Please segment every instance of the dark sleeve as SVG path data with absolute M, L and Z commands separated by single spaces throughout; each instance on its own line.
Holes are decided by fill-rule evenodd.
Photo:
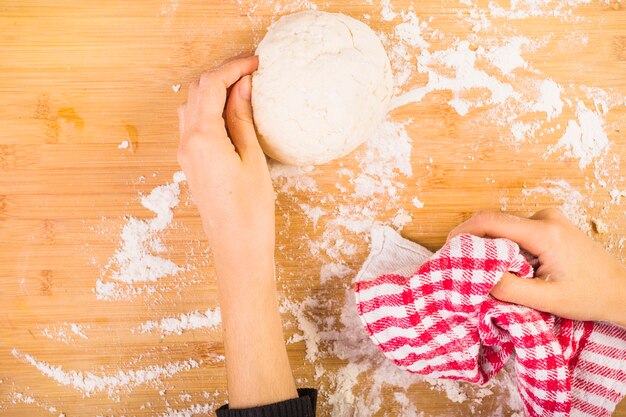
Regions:
M 316 409 L 317 390 L 313 389 L 298 389 L 298 398 L 252 408 L 240 409 L 229 409 L 227 404 L 216 410 L 217 417 L 315 417 Z

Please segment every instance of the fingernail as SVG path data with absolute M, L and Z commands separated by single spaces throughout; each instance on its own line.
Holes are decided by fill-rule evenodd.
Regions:
M 240 97 L 246 100 L 250 100 L 251 98 L 251 78 L 249 75 L 245 75 L 240 81 L 241 85 L 239 88 L 239 93 Z

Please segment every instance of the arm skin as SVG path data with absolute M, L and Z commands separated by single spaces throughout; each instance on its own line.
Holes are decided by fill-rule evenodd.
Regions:
M 519 304 L 567 318 L 578 320 L 598 320 L 611 322 L 626 327 L 626 268 L 598 243 L 588 237 L 574 225 L 558 209 L 548 209 L 539 212 L 528 219 L 500 213 L 480 212 L 450 232 L 449 238 L 464 233 L 497 238 L 502 237 L 516 242 L 524 249 L 537 258 L 538 266 L 535 272 L 537 279 L 530 280 L 506 273 L 491 293 L 494 297 L 504 301 Z
M 274 278 L 274 193 L 265 157 L 258 143 L 253 124 L 251 102 L 251 73 L 258 67 L 258 58 L 252 55 L 233 59 L 214 69 L 203 74 L 200 79 L 190 85 L 187 103 L 179 107 L 180 143 L 178 153 L 178 160 L 185 173 L 214 256 L 222 318 L 229 400 L 229 408 L 248 408 L 298 397 L 285 346 Z

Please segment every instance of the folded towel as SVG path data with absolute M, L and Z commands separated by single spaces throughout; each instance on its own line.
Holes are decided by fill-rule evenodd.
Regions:
M 584 322 L 565 319 L 525 307 L 496 300 L 488 294 L 506 271 L 531 279 L 534 271 L 521 253 L 517 244 L 506 239 L 487 239 L 464 234 L 451 239 L 434 255 L 424 248 L 403 238 L 389 227 L 375 226 L 372 231 L 372 251 L 356 278 L 355 288 L 357 307 L 363 323 L 373 342 L 398 366 L 408 371 L 432 377 L 452 379 L 484 384 L 514 356 L 518 387 L 527 416 L 609 416 L 626 393 L 626 329 L 603 322 Z

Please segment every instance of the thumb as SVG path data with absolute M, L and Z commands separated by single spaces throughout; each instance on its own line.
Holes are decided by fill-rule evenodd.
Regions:
M 554 298 L 555 299 L 554 283 L 538 278 L 526 278 L 520 277 L 506 271 L 500 280 L 494 287 L 491 292 L 492 296 L 501 301 L 517 304 L 529 307 L 539 311 L 552 312 L 550 308 L 555 306 Z
M 234 84 L 231 90 L 226 107 L 226 123 L 234 146 L 243 160 L 251 155 L 262 154 L 258 141 L 254 127 L 251 100 L 251 75 L 246 75 Z

